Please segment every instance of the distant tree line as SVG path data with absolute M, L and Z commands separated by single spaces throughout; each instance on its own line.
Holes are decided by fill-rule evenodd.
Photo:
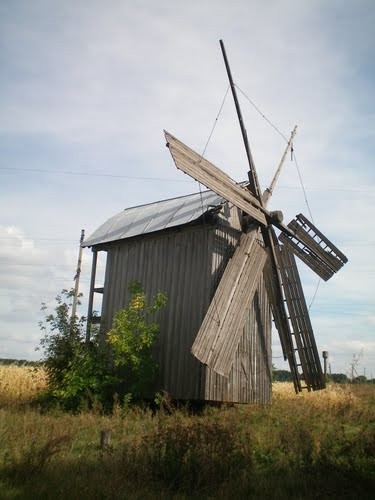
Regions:
M 375 383 L 375 379 L 368 379 L 362 375 L 355 377 L 352 381 L 346 374 L 338 373 L 335 373 L 327 375 L 327 381 L 330 382 L 343 384 L 346 383 L 358 383 L 362 384 L 367 383 Z M 273 367 L 273 381 L 284 382 L 292 382 L 292 377 L 290 371 L 286 370 L 276 369 L 278 368 Z
M 24 366 L 37 367 L 42 365 L 42 362 L 38 361 L 33 361 L 21 359 L 0 358 L 0 365 L 9 365 Z

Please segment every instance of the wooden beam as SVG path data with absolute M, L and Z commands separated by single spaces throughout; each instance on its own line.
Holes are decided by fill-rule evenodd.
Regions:
M 296 255 L 325 281 L 331 278 L 348 260 L 346 256 L 302 214 L 300 214 L 288 224 L 288 228 L 292 231 L 293 236 L 288 236 L 284 233 L 279 236 L 279 240 L 284 244 L 289 246 Z
M 299 274 L 295 259 L 293 254 L 287 246 L 279 244 L 278 248 L 280 264 L 281 277 L 286 300 L 287 307 L 292 327 L 292 333 L 295 343 L 302 371 L 302 376 L 306 384 L 308 390 L 318 390 L 326 388 L 319 356 L 306 302 L 305 299 Z
M 93 307 L 94 296 L 95 286 L 96 271 L 97 263 L 97 251 L 93 249 L 92 261 L 92 265 L 91 276 L 89 296 L 88 311 L 87 317 L 86 334 L 86 344 L 89 344 L 90 340 L 91 325 L 92 323 Z
M 169 133 L 165 131 L 166 141 L 177 168 L 181 170 L 203 184 L 208 188 L 229 201 L 262 224 L 266 226 L 267 222 L 264 212 L 268 213 L 262 207 L 260 203 L 248 190 L 243 188 L 239 185 L 220 169 L 201 156 Z
M 226 268 L 192 347 L 192 352 L 199 360 L 224 377 L 228 377 L 232 366 L 234 357 L 254 294 L 267 257 L 266 250 L 255 240 L 259 229 L 254 229 L 253 231 L 242 236 L 240 242 Z
M 291 134 L 291 136 L 288 143 L 275 174 L 269 187 L 264 192 L 262 196 L 263 202 L 265 207 L 267 206 L 268 202 L 271 197 L 282 168 L 284 164 L 287 155 L 290 149 L 292 148 L 293 144 L 293 140 L 295 136 L 297 128 L 297 126 L 295 126 Z

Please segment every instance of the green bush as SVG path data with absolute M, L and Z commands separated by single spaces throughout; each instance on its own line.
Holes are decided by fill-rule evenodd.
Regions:
M 112 350 L 114 363 L 123 382 L 122 395 L 129 394 L 137 398 L 144 396 L 152 390 L 157 367 L 152 355 L 152 349 L 159 332 L 159 325 L 152 320 L 154 314 L 164 308 L 166 304 L 166 296 L 159 291 L 148 304 L 146 295 L 139 282 L 134 281 L 129 287 L 130 299 L 128 307 L 116 313 L 114 317 L 113 328 L 107 333 L 107 341 Z
M 85 343 L 86 318 L 84 316 L 71 318 L 71 308 L 70 301 L 74 295 L 74 290 L 68 291 L 64 289 L 56 298 L 57 304 L 55 308 L 55 314 L 46 315 L 45 320 L 39 324 L 44 336 L 41 340 L 41 348 L 44 354 L 44 364 L 48 378 L 48 390 L 40 397 L 40 402 L 47 404 L 57 404 L 66 410 L 78 410 L 82 405 L 91 407 L 97 401 L 104 406 L 109 406 L 118 381 L 116 374 L 110 368 L 109 353 L 99 347 L 99 329 L 93 329 L 89 345 Z M 46 312 L 46 306 L 42 303 L 42 310 Z
M 74 290 L 64 290 L 56 298 L 57 303 L 54 313 L 46 315 L 44 322 L 38 323 L 45 336 L 41 340 L 41 348 L 44 354 L 44 364 L 48 378 L 48 389 L 40 398 L 41 403 L 59 405 L 64 409 L 75 411 L 86 407 L 90 408 L 98 404 L 107 409 L 112 407 L 114 400 L 121 398 L 140 398 L 151 387 L 156 371 L 156 364 L 152 358 L 152 347 L 159 330 L 157 323 L 151 321 L 151 315 L 165 306 L 167 298 L 159 292 L 149 303 L 139 282 L 132 282 L 129 288 L 130 295 L 129 306 L 115 314 L 113 329 L 107 333 L 107 347 L 102 345 L 99 330 L 93 327 L 89 344 L 85 342 L 86 319 L 84 316 L 71 318 L 71 300 L 74 295 Z M 46 311 L 46 305 L 42 303 L 42 311 Z

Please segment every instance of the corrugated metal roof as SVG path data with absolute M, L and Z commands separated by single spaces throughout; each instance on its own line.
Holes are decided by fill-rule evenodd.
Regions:
M 126 209 L 112 217 L 103 224 L 84 242 L 84 246 L 86 247 L 128 238 L 186 224 L 197 219 L 211 208 L 219 205 L 224 202 L 224 199 L 211 191 L 207 191 L 200 193 L 196 193 L 181 197 L 156 202 Z

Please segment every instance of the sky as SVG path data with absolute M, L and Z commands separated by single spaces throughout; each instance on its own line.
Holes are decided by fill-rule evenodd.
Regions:
M 313 219 L 316 226 L 348 256 L 349 263 L 328 282 L 323 282 L 302 263 L 299 267 L 319 351 L 328 350 L 331 373 L 346 373 L 354 362 L 359 376 L 375 377 L 375 269 L 373 256 L 375 245 L 375 64 L 375 2 L 371 0 L 231 0 L 170 1 L 162 0 L 63 0 L 1 0 L 0 11 L 0 358 L 40 359 L 40 352 L 35 351 L 42 334 L 37 323 L 44 319 L 40 307 L 43 301 L 52 311 L 57 293 L 74 285 L 81 229 L 85 229 L 87 238 L 100 224 L 125 208 L 200 191 L 198 184 L 176 169 L 165 145 L 164 128 L 200 153 L 207 146 L 205 156 L 237 181 L 245 180 L 248 167 L 232 99 L 227 94 L 228 82 L 218 40 L 223 39 L 227 50 L 261 186 L 268 187 L 285 147 L 285 139 L 296 124 L 298 128 L 294 144 L 295 160 L 287 159 L 269 208 L 283 210 L 285 223 L 301 212 Z M 90 277 L 91 251 L 84 249 L 80 289 L 87 298 Z M 284 368 L 277 333 L 273 338 L 273 364 Z M 105 260 L 99 260 L 99 282 L 104 271 Z M 87 303 L 84 299 L 81 314 L 87 313 Z

